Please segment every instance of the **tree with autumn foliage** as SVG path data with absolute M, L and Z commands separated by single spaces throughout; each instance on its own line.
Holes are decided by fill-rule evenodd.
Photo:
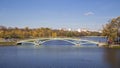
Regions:
M 120 16 L 116 18 L 114 18 L 105 25 L 103 27 L 102 34 L 103 36 L 107 36 L 109 40 L 113 41 L 120 36 L 119 34 L 120 24 Z

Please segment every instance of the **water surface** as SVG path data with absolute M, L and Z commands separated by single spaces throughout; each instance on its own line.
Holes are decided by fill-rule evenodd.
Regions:
M 37 47 L 32 44 L 26 44 L 22 46 L 1 46 L 0 49 L 0 68 L 120 68 L 120 50 L 118 49 L 101 48 L 97 47 L 94 44 L 92 47 L 92 44 L 90 45 L 85 44 L 88 46 L 83 47 L 84 45 L 81 47 L 77 47 L 71 44 L 70 47 L 67 42 L 66 45 L 63 45 L 63 43 L 58 41 L 52 41 L 54 42 L 47 42 L 46 45 L 45 44 L 41 46 L 37 46 Z M 57 42 L 57 45 L 55 45 L 55 42 Z M 48 45 L 47 43 L 48 43 L 50 44 Z

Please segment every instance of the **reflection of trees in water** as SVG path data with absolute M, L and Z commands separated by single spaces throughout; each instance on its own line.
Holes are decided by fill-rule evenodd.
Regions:
M 105 55 L 105 60 L 110 66 L 110 68 L 120 68 L 120 50 L 116 49 L 112 49 L 106 48 L 105 50 L 105 54 L 104 57 Z

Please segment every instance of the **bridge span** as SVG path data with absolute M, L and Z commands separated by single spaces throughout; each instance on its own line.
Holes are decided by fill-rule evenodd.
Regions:
M 60 40 L 68 42 L 74 45 L 79 46 L 83 43 L 80 42 L 85 42 L 95 44 L 99 46 L 102 46 L 106 44 L 106 43 L 97 42 L 88 40 L 84 40 L 77 38 L 39 38 L 37 39 L 30 39 L 18 41 L 17 44 L 21 44 L 21 45 L 25 43 L 31 43 L 38 46 L 39 45 L 43 45 L 41 44 L 45 43 L 49 41 L 56 40 Z

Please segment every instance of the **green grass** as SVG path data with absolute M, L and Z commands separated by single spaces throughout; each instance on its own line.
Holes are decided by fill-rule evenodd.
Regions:
M 107 45 L 103 45 L 103 47 L 110 48 L 116 48 L 120 49 L 120 45 L 116 45 L 112 44 L 111 45 L 105 44 Z
M 16 45 L 16 42 L 0 42 L 0 45 L 3 46 L 9 46 Z
M 111 47 L 109 48 L 116 48 L 120 49 L 120 46 L 113 46 Z
M 104 47 L 109 47 L 109 45 L 107 44 L 105 45 L 102 46 Z

